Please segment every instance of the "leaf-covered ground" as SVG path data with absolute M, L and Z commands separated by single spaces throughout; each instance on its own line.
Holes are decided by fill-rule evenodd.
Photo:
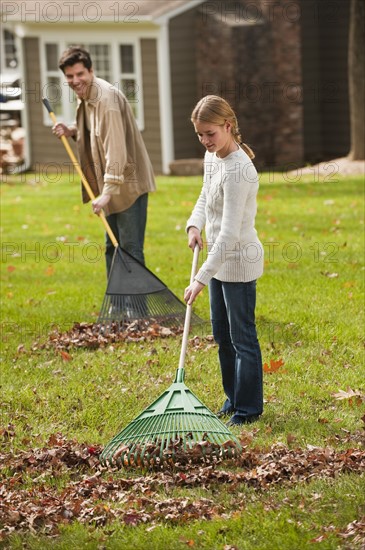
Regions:
M 243 448 L 241 455 L 234 461 L 199 466 L 189 465 L 157 472 L 136 472 L 132 478 L 119 471 L 102 467 L 97 459 L 102 447 L 66 439 L 62 434 L 53 434 L 44 448 L 36 448 L 16 453 L 10 452 L 1 453 L 0 524 L 0 536 L 3 541 L 13 532 L 38 532 L 50 536 L 58 535 L 60 526 L 76 521 L 97 526 L 104 526 L 116 520 L 126 525 L 148 524 L 152 528 L 160 523 L 178 524 L 200 519 L 207 520 L 221 516 L 229 517 L 232 513 L 212 499 L 183 497 L 167 498 L 162 497 L 172 488 L 205 488 L 229 486 L 232 494 L 237 494 L 237 507 L 241 498 L 238 488 L 244 484 L 260 492 L 271 486 L 280 484 L 288 487 L 317 478 L 334 478 L 347 473 L 365 473 L 365 450 L 348 449 L 341 452 L 330 448 L 308 447 L 304 449 L 291 449 L 283 445 L 277 445 L 267 450 Z M 350 523 L 338 536 L 352 540 L 354 544 L 365 543 L 365 517 Z M 3 430 L 2 438 L 11 439 L 11 430 Z
M 181 329 L 162 328 L 155 323 L 129 325 L 122 330 L 99 331 L 92 323 L 97 317 L 105 288 L 105 269 L 100 225 L 79 206 L 79 188 L 65 176 L 59 186 L 42 178 L 35 184 L 28 178 L 1 187 L 2 203 L 4 267 L 1 286 L 3 311 L 0 446 L 0 547 L 15 550 L 88 549 L 181 550 L 187 546 L 207 550 L 308 550 L 314 545 L 322 550 L 364 550 L 364 522 L 364 365 L 363 252 L 363 178 L 291 178 L 268 174 L 261 178 L 257 225 L 265 250 L 265 276 L 259 281 L 257 321 L 263 356 L 265 411 L 257 424 L 234 430 L 244 449 L 237 460 L 182 461 L 175 468 L 147 471 L 106 469 L 99 464 L 99 453 L 118 428 L 126 425 L 171 383 L 180 352 Z M 189 277 L 191 252 L 186 245 L 185 222 L 201 189 L 200 178 L 159 178 L 159 192 L 151 196 L 146 252 L 148 268 L 159 275 L 179 297 Z M 214 412 L 221 406 L 223 395 L 215 345 L 205 327 L 190 341 L 186 364 L 189 386 Z M 202 319 L 209 319 L 207 291 L 196 302 L 195 311 Z M 97 251 L 98 262 L 84 261 L 89 247 Z
M 229 518 L 240 505 L 240 487 L 247 486 L 260 493 L 273 486 L 288 487 L 318 479 L 334 479 L 343 474 L 365 474 L 365 428 L 354 433 L 344 432 L 337 442 L 347 444 L 342 451 L 329 447 L 292 448 L 288 445 L 277 444 L 268 449 L 251 448 L 252 432 L 241 432 L 242 451 L 236 458 L 224 461 L 201 453 L 201 447 L 195 446 L 185 460 L 165 462 L 158 471 L 138 470 L 132 472 L 104 466 L 98 460 L 103 449 L 100 445 L 81 443 L 75 440 L 69 440 L 60 433 L 53 434 L 44 448 L 32 448 L 16 452 L 9 450 L 15 431 L 14 426 L 10 424 L 0 429 L 3 450 L 0 454 L 0 541 L 6 541 L 13 533 L 30 533 L 57 538 L 61 527 L 75 522 L 96 527 L 104 527 L 117 521 L 127 526 L 146 525 L 147 530 L 163 524 L 178 525 L 197 520 L 209 520 L 221 517 Z M 30 350 L 55 349 L 66 362 L 72 359 L 72 351 L 79 348 L 96 349 L 124 342 L 152 341 L 157 338 L 175 337 L 181 334 L 181 327 L 167 328 L 150 321 L 135 321 L 121 329 L 115 325 L 103 333 L 96 324 L 77 323 L 66 333 L 53 329 L 46 341 L 33 343 Z M 201 488 L 212 491 L 228 486 L 234 496 L 229 509 L 212 498 L 186 496 L 165 498 L 174 488 Z M 344 530 L 336 532 L 339 539 L 357 547 L 365 543 L 365 516 L 348 524 Z M 194 337 L 189 343 L 195 349 L 215 345 L 209 336 L 204 338 Z M 351 390 L 334 396 L 338 399 L 363 400 L 363 396 Z M 282 368 L 283 360 L 264 365 L 264 372 L 273 373 Z M 323 541 L 323 534 L 312 543 Z

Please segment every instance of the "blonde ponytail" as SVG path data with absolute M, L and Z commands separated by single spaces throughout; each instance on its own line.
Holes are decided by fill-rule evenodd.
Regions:
M 255 154 L 251 148 L 245 143 L 243 142 L 241 134 L 238 126 L 238 122 L 236 116 L 234 118 L 234 123 L 232 130 L 232 134 L 235 140 L 246 153 L 249 157 L 251 160 L 255 158 Z

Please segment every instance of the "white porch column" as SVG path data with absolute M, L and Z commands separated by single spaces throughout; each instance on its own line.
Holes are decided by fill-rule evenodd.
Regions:
M 158 70 L 159 92 L 160 117 L 161 131 L 162 168 L 164 174 L 169 174 L 169 163 L 174 160 L 174 140 L 173 127 L 172 104 L 171 78 L 170 63 L 169 30 L 169 20 L 164 20 L 161 25 L 158 43 Z

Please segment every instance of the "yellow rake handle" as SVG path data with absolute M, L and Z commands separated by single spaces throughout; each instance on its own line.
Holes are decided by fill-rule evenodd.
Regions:
M 95 196 L 85 176 L 82 171 L 80 166 L 66 137 L 61 135 L 61 140 L 72 162 L 74 167 L 78 173 L 90 199 L 95 200 Z M 115 248 L 118 248 L 118 243 L 106 219 L 104 212 L 100 212 L 99 217 L 100 217 L 109 236 Z M 52 108 L 47 98 L 43 98 L 42 101 L 49 113 L 50 117 L 55 125 L 57 124 L 57 120 Z

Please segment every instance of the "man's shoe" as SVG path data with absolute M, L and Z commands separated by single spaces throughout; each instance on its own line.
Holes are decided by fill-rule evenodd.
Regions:
M 230 408 L 226 409 L 223 408 L 219 410 L 216 414 L 217 417 L 220 418 L 231 415 L 233 412 L 234 414 L 234 410 L 231 406 Z
M 234 414 L 231 418 L 227 423 L 226 425 L 227 427 L 234 426 L 242 425 L 246 424 L 250 424 L 258 420 L 259 419 L 259 415 L 245 416 Z

